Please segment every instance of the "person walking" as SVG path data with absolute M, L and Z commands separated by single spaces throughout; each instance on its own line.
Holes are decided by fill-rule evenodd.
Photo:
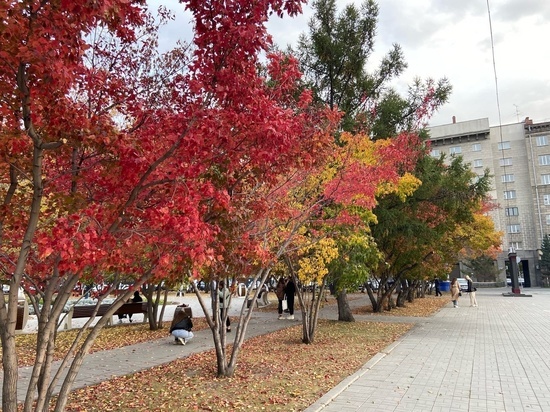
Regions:
M 476 298 L 476 293 L 477 289 L 473 286 L 473 282 L 471 278 L 467 275 L 465 277 L 468 283 L 468 287 L 467 292 L 469 293 L 470 303 L 470 307 L 476 307 L 478 306 Z
M 452 303 L 453 301 L 453 306 L 454 308 L 458 308 L 458 300 L 461 295 L 460 286 L 457 280 L 457 278 L 453 278 L 451 282 L 450 288 Z
M 439 278 L 435 278 L 434 282 L 435 290 L 435 297 L 442 296 L 441 289 L 440 281 Z
M 275 293 L 277 297 L 278 301 L 278 319 L 283 319 L 283 310 L 284 310 L 283 306 L 283 302 L 285 298 L 285 280 L 283 276 L 282 275 L 279 279 L 275 289 Z
M 286 297 L 289 316 L 288 315 L 287 319 L 292 320 L 294 320 L 294 299 L 296 291 L 296 286 L 291 276 L 290 276 L 287 281 L 284 290 Z
M 170 333 L 175 339 L 175 343 L 178 344 L 185 345 L 188 341 L 194 337 L 194 334 L 192 333 L 193 323 L 191 318 L 187 312 L 182 308 L 182 310 L 176 312 L 170 328 Z
M 224 281 L 219 281 L 219 286 L 218 295 L 219 301 L 220 315 L 222 319 L 227 313 L 226 322 L 226 332 L 231 332 L 231 325 L 230 318 L 227 312 L 229 308 L 230 300 L 231 295 L 229 289 L 225 285 Z

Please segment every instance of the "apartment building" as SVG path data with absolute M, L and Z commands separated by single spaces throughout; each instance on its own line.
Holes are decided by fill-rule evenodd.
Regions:
M 449 156 L 461 155 L 474 171 L 481 175 L 485 169 L 489 169 L 492 176 L 492 190 L 489 194 L 498 206 L 491 214 L 497 230 L 504 232 L 502 248 L 496 263 L 500 273 L 500 280 L 505 282 L 509 251 L 512 247 L 520 260 L 518 265 L 526 287 L 541 285 L 539 254 L 543 236 L 550 233 L 550 122 L 535 123 L 527 117 L 524 122 L 499 126 L 489 126 L 488 118 L 459 122 L 453 118 L 453 123 L 429 128 L 433 156 L 439 156 L 442 152 Z

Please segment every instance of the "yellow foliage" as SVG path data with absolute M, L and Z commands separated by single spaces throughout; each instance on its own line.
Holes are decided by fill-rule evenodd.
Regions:
M 405 201 L 407 197 L 413 194 L 418 188 L 422 183 L 418 178 L 407 172 L 402 176 L 398 180 L 397 184 L 390 182 L 385 182 L 379 185 L 377 189 L 376 196 L 382 196 L 387 194 L 394 193 L 402 200 L 400 201 Z
M 502 242 L 503 233 L 499 231 L 495 231 L 493 220 L 489 216 L 479 213 L 474 215 L 474 222 L 463 229 L 463 233 L 468 239 L 468 250 L 467 254 L 473 257 L 488 253 L 488 251 L 494 250 L 499 248 Z
M 325 238 L 316 243 L 310 244 L 302 248 L 300 251 L 303 257 L 299 261 L 299 268 L 297 274 L 300 281 L 304 284 L 308 284 L 312 282 L 317 284 L 321 284 L 324 278 L 328 273 L 328 265 L 330 262 L 338 257 L 338 248 L 335 241 L 329 238 Z

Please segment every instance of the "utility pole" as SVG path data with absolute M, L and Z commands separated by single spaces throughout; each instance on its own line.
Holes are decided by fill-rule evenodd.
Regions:
M 516 114 L 518 124 L 519 122 L 519 112 L 518 105 L 514 104 L 512 105 L 514 105 L 516 109 Z

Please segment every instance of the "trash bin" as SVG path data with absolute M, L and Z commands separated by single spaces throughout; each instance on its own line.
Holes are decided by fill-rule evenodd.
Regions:
M 17 310 L 16 326 L 16 330 L 23 330 L 25 327 L 28 320 L 29 311 L 28 302 L 24 299 L 18 301 Z
M 443 291 L 447 292 L 450 291 L 450 281 L 441 281 L 440 284 L 440 289 L 443 293 Z
M 237 295 L 240 297 L 242 297 L 246 295 L 246 285 L 243 283 L 239 283 L 237 291 Z

